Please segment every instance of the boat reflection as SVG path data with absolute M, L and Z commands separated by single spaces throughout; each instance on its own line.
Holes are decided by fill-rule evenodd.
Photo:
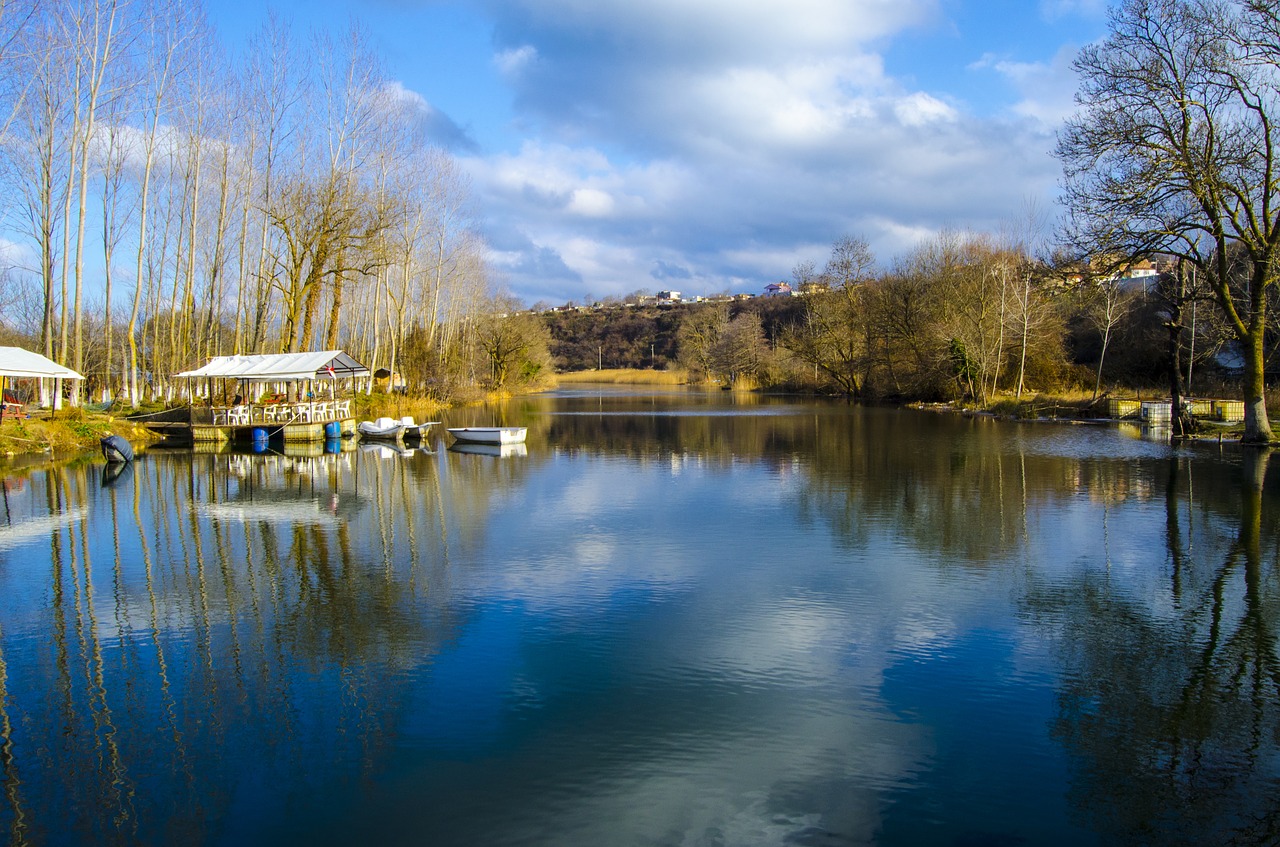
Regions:
M 362 441 L 357 445 L 361 453 L 379 459 L 391 459 L 411 456 L 419 451 L 394 442 Z
M 120 482 L 128 480 L 132 474 L 133 466 L 133 461 L 128 462 L 110 462 L 105 465 L 103 470 L 101 484 L 103 488 L 108 488 Z
M 504 458 L 509 457 L 523 457 L 528 455 L 526 445 L 522 443 L 496 445 L 498 444 L 485 444 L 470 442 L 456 442 L 448 447 L 449 451 L 456 453 L 479 455 Z

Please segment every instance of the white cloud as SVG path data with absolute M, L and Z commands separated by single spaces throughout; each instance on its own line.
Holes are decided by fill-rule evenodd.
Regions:
M 1018 92 L 1022 99 L 1011 107 L 1014 113 L 1036 120 L 1048 126 L 1056 126 L 1076 109 L 1074 98 L 1077 87 L 1077 78 L 1071 66 L 1077 51 L 1073 45 L 1063 46 L 1048 62 L 1020 62 L 988 55 L 972 65 L 972 70 L 990 69 L 1003 78 Z
M 895 115 L 904 126 L 916 128 L 940 121 L 954 121 L 957 115 L 954 109 L 936 98 L 922 92 L 917 92 L 900 99 L 894 106 Z
M 17 242 L 0 236 L 0 270 L 12 268 L 16 268 L 36 272 L 39 267 L 39 260 L 37 250 L 28 242 Z
M 494 58 L 495 64 L 503 75 L 510 77 L 518 76 L 523 70 L 537 60 L 537 50 L 530 45 L 522 45 L 522 46 L 502 51 L 496 54 Z
M 385 102 L 394 108 L 400 108 L 408 111 L 429 112 L 433 110 L 425 98 L 420 94 L 409 89 L 400 80 L 394 80 L 385 84 L 382 88 L 382 92 Z
M 641 4 L 604 4 L 573 0 L 489 0 L 499 57 L 526 141 L 518 151 L 469 159 L 468 166 L 485 205 L 490 237 L 503 258 L 510 285 L 527 299 L 569 300 L 660 287 L 672 268 L 680 269 L 680 288 L 689 294 L 758 289 L 806 258 L 822 265 L 833 239 L 848 233 L 864 235 L 884 261 L 942 228 L 996 229 L 1028 196 L 1045 197 L 1055 192 L 1059 169 L 1052 157 L 1053 131 L 1073 100 L 1069 47 L 1042 61 L 1015 62 L 992 55 L 954 75 L 1004 90 L 1005 104 L 981 118 L 961 96 L 888 73 L 883 52 L 908 31 L 950 32 L 935 0 L 658 0 Z
M 573 191 L 566 208 L 570 213 L 589 217 L 607 217 L 614 209 L 613 198 L 606 192 L 592 188 L 581 188 Z
M 415 122 L 433 143 L 446 148 L 456 150 L 469 150 L 475 148 L 475 143 L 464 129 L 456 124 L 451 118 L 432 105 L 427 99 L 397 79 L 385 84 L 381 90 L 381 101 L 378 105 L 388 116 L 392 115 Z

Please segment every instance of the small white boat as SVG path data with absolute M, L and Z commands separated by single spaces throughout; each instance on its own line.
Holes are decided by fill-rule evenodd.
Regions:
M 472 443 L 500 445 L 519 444 L 525 441 L 527 433 L 527 427 L 462 427 L 458 428 L 448 428 L 448 432 L 459 441 Z
M 400 421 L 403 426 L 403 433 L 406 438 L 425 438 L 431 426 L 438 425 L 441 421 L 432 421 L 424 422 L 419 424 L 415 422 L 413 416 L 404 416 Z
M 404 432 L 404 424 L 398 419 L 387 417 L 380 417 L 373 421 L 361 421 L 357 426 L 357 431 L 363 438 L 372 439 L 386 439 L 393 440 L 401 438 Z

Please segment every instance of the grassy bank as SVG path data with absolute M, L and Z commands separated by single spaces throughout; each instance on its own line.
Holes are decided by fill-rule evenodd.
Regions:
M 72 452 L 98 449 L 100 439 L 108 433 L 121 435 L 138 449 L 159 440 L 158 436 L 141 426 L 112 415 L 91 413 L 80 409 L 67 409 L 52 413 L 44 411 L 17 418 L 6 417 L 0 427 L 0 455 L 8 456 L 54 452 Z
M 683 370 L 617 369 L 604 369 L 566 372 L 557 374 L 556 378 L 559 384 L 577 384 L 581 383 L 612 384 L 662 385 L 681 385 L 687 383 L 687 373 Z
M 1025 419 L 1058 418 L 1090 418 L 1106 416 L 1107 406 L 1105 398 L 1095 401 L 1091 392 L 1071 392 L 1065 393 L 1025 395 L 1021 398 L 1001 397 L 992 399 L 985 408 L 979 410 L 1006 417 Z
M 983 407 L 973 404 L 912 404 L 922 408 L 944 408 L 971 413 L 988 414 L 1007 419 L 1032 420 L 1092 421 L 1110 419 L 1106 394 L 1095 400 L 1090 391 L 1070 393 L 1027 395 L 1021 398 L 1003 397 L 995 398 Z M 1192 435 L 1222 438 L 1237 438 L 1243 433 L 1243 422 L 1222 423 L 1202 417 L 1192 417 Z M 1124 398 L 1137 397 L 1137 393 L 1124 392 Z
M 373 420 L 379 417 L 392 417 L 397 419 L 407 416 L 412 416 L 416 422 L 439 420 L 442 411 L 450 405 L 423 397 L 417 397 L 399 394 L 388 394 L 382 393 L 366 394 L 360 393 L 353 396 L 352 415 L 356 420 Z

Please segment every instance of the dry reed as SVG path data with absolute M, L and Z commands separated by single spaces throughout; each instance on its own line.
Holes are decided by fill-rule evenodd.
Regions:
M 679 385 L 687 383 L 687 373 L 683 370 L 614 369 L 566 372 L 557 374 L 557 381 L 561 384 L 571 383 L 624 384 L 672 385 Z

